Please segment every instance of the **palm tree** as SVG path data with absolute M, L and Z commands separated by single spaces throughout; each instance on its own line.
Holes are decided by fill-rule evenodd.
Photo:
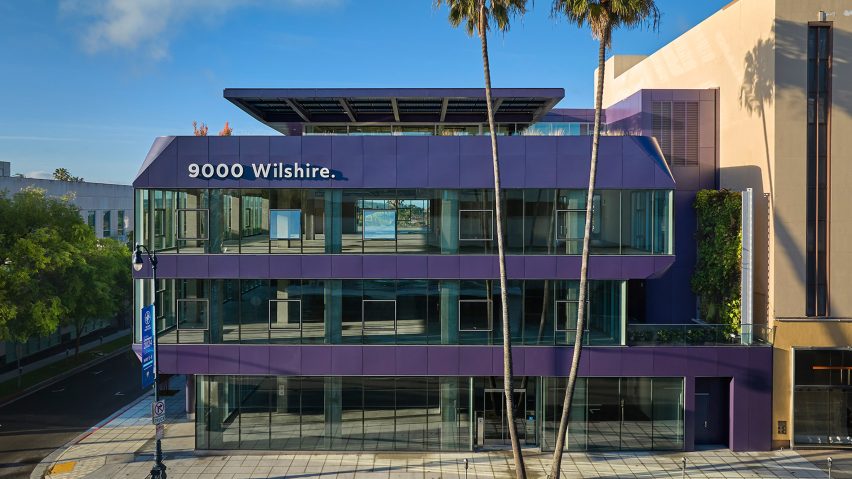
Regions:
M 478 35 L 480 40 L 484 73 L 486 103 L 491 143 L 495 197 L 496 231 L 498 246 L 498 259 L 499 265 L 504 367 L 504 384 L 505 408 L 517 478 L 526 479 L 526 473 L 515 421 L 512 375 L 511 336 L 508 308 L 503 226 L 504 222 L 502 207 L 498 150 L 492 95 L 487 36 L 488 29 L 495 27 L 503 33 L 509 29 L 511 17 L 524 14 L 526 10 L 526 0 L 434 0 L 435 9 L 446 3 L 449 10 L 449 22 L 454 28 L 464 24 L 469 36 Z
M 599 41 L 594 127 L 587 197 L 579 287 L 578 315 L 572 361 L 563 403 L 562 413 L 554 449 L 550 478 L 556 479 L 560 477 L 562 456 L 571 405 L 584 338 L 587 288 L 587 276 L 593 200 L 601 125 L 602 100 L 603 96 L 606 50 L 611 44 L 611 35 L 613 30 L 620 27 L 630 28 L 650 24 L 654 30 L 658 25 L 660 14 L 654 0 L 554 0 L 551 13 L 555 16 L 563 15 L 567 20 L 581 28 L 588 26 L 594 38 Z

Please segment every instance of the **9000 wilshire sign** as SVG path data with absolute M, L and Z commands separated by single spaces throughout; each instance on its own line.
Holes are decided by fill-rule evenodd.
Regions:
M 196 178 L 201 177 L 207 179 L 215 178 L 224 179 L 242 179 L 247 171 L 254 175 L 247 179 L 335 179 L 336 175 L 328 168 L 319 166 L 313 166 L 309 163 L 301 164 L 297 162 L 292 164 L 286 164 L 282 162 L 276 163 L 251 163 L 248 170 L 241 164 L 212 164 L 208 163 L 202 164 L 192 163 L 188 165 L 188 173 L 190 178 Z

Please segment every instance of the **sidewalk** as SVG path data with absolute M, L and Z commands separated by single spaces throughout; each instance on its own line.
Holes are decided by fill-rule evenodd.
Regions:
M 194 452 L 194 424 L 185 418 L 182 393 L 166 399 L 169 415 L 163 443 L 169 479 L 258 478 L 438 478 L 511 478 L 511 452 L 486 453 L 364 453 L 244 454 L 201 455 Z M 605 478 L 681 478 L 681 457 L 687 457 L 687 478 L 826 478 L 826 474 L 794 451 L 750 453 L 734 453 L 724 450 L 682 453 L 570 453 L 563 457 L 564 478 L 594 477 Z M 34 472 L 32 478 L 42 478 L 38 471 L 54 473 L 44 476 L 51 479 L 96 478 L 145 478 L 153 464 L 154 427 L 150 421 L 151 395 L 146 395 L 126 410 L 47 459 Z M 529 478 L 546 478 L 551 455 L 530 450 L 525 455 Z M 466 476 L 463 464 L 465 458 L 469 458 L 470 466 Z

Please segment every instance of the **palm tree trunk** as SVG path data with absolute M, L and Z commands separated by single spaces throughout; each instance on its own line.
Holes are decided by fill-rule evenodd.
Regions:
M 503 345 L 504 369 L 504 387 L 506 418 L 508 425 L 515 467 L 516 479 L 526 479 L 526 473 L 514 417 L 512 373 L 511 338 L 507 294 L 507 282 L 503 236 L 503 221 L 497 139 L 491 90 L 490 68 L 488 55 L 485 0 L 480 0 L 479 9 L 479 35 L 481 40 L 487 109 L 491 143 L 495 196 L 496 231 L 498 247 L 498 259 L 500 274 L 500 287 Z
M 609 27 L 600 40 L 599 53 L 599 63 L 595 107 L 595 116 L 586 209 L 580 276 L 577 326 L 571 366 L 564 398 L 562 412 L 556 441 L 554 448 L 550 479 L 559 479 L 561 471 L 561 463 L 571 406 L 583 344 L 585 327 L 587 278 L 592 215 L 592 208 L 595 185 L 597 159 L 600 134 L 606 46 L 609 39 Z

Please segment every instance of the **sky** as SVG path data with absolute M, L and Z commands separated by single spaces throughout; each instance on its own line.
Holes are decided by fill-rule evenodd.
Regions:
M 278 135 L 221 97 L 224 88 L 318 87 L 482 87 L 483 81 L 479 40 L 448 24 L 446 8 L 434 9 L 431 0 L 0 0 L 0 161 L 12 162 L 12 173 L 44 178 L 60 166 L 89 181 L 130 184 L 156 136 L 192 134 L 192 121 L 208 123 L 212 135 L 228 121 L 235 135 Z M 550 15 L 550 0 L 538 0 L 524 17 L 514 19 L 509 33 L 492 33 L 488 39 L 494 87 L 561 87 L 566 91 L 561 107 L 587 108 L 593 106 L 593 73 L 597 63 L 597 45 L 588 32 Z M 650 54 L 717 11 L 731 0 L 656 0 L 662 14 L 659 31 L 637 30 L 615 32 L 611 54 Z

